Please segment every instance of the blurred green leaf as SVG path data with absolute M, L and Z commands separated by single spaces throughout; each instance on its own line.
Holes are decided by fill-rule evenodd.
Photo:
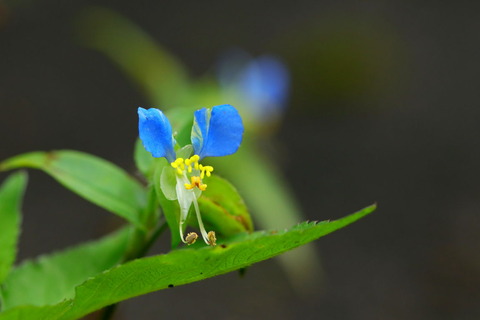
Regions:
M 20 305 L 32 305 L 39 306 L 56 303 L 74 297 L 75 287 L 91 277 L 120 263 L 126 250 L 130 232 L 130 228 L 125 228 L 99 240 L 87 243 L 58 253 L 42 256 L 35 260 L 28 260 L 12 271 L 2 286 L 3 311 Z M 25 319 L 38 319 L 34 316 Z
M 15 308 L 0 314 L 0 320 L 42 319 L 57 320 L 64 320 L 77 319 L 89 313 L 111 304 L 137 296 L 151 292 L 194 282 L 236 270 L 275 256 L 326 235 L 350 224 L 370 213 L 375 209 L 374 205 L 336 221 L 302 223 L 287 231 L 275 232 L 260 232 L 238 235 L 236 241 L 222 244 L 215 247 L 204 247 L 200 249 L 187 248 L 173 251 L 168 254 L 145 258 L 133 261 L 117 267 L 95 277 L 76 288 L 76 293 L 73 299 L 62 302 L 55 306 L 37 307 L 32 306 Z M 47 314 L 44 308 L 52 315 L 45 319 Z
M 89 154 L 76 151 L 64 150 L 63 151 L 41 152 L 26 153 L 6 160 L 0 163 L 0 170 L 9 170 L 24 167 L 34 168 L 42 170 L 49 174 L 67 188 L 88 200 L 107 210 L 124 218 L 141 229 L 145 228 L 142 222 L 142 212 L 146 205 L 146 191 L 139 183 L 115 165 L 107 161 Z
M 202 196 L 198 200 L 200 209 L 204 223 L 212 230 L 219 233 L 227 238 L 242 232 L 253 232 L 253 224 L 247 208 L 243 200 L 236 189 L 226 180 L 216 175 L 213 175 L 203 181 L 208 184 L 208 188 L 202 192 Z
M 162 102 L 165 106 L 182 105 L 181 101 L 188 99 L 189 89 L 188 76 L 182 64 L 159 45 L 148 35 L 133 23 L 119 14 L 106 8 L 98 7 L 90 7 L 77 18 L 77 30 L 81 40 L 84 44 L 103 53 L 111 59 L 139 85 L 154 104 Z
M 134 148 L 134 159 L 136 166 L 141 173 L 147 178 L 149 178 L 153 175 L 155 159 L 144 147 L 140 139 L 137 138 Z
M 266 229 L 277 228 L 284 228 L 295 223 L 302 220 L 302 215 L 294 200 L 290 191 L 287 187 L 275 165 L 260 155 L 248 141 L 244 141 L 242 146 L 236 154 L 230 156 L 226 159 L 209 158 L 209 160 L 212 164 L 217 172 L 219 172 L 237 187 L 246 201 L 249 207 L 255 214 L 255 218 L 261 227 Z M 259 190 L 265 190 L 265 192 L 259 192 Z
M 246 137 L 237 153 L 225 159 L 210 158 L 209 160 L 218 172 L 232 182 L 242 195 L 260 228 L 265 229 L 282 229 L 304 219 L 303 215 L 286 183 L 283 179 L 282 175 L 273 162 L 264 157 Z M 310 245 L 306 245 L 290 253 L 281 256 L 280 260 L 292 285 L 299 291 L 306 291 L 314 282 L 309 279 L 307 270 L 315 270 L 320 273 L 322 269 L 318 252 Z M 317 280 L 321 279 L 323 275 L 318 275 Z
M 20 207 L 27 181 L 27 175 L 23 172 L 19 172 L 11 175 L 0 187 L 0 285 L 8 274 L 15 260 L 17 249 L 17 243 L 20 231 L 21 216 Z

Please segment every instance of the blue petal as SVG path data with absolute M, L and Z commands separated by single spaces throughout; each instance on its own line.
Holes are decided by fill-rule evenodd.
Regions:
M 267 121 L 269 117 L 281 115 L 284 112 L 289 93 L 289 74 L 287 69 L 284 64 L 274 57 L 266 55 L 251 61 L 246 67 L 240 77 L 239 86 L 240 91 L 243 97 L 247 99 L 246 105 L 252 108 L 252 113 L 261 121 Z
M 212 157 L 229 155 L 235 153 L 238 149 L 241 143 L 244 130 L 242 120 L 237 110 L 232 105 L 221 105 L 208 109 L 204 108 L 196 111 L 195 116 L 191 139 L 195 152 L 201 158 L 212 156 Z
M 153 108 L 148 109 L 138 108 L 139 124 L 139 135 L 146 150 L 150 152 L 153 157 L 166 157 L 171 162 L 175 161 L 174 142 L 172 134 L 172 129 L 169 121 L 165 115 L 160 110 Z

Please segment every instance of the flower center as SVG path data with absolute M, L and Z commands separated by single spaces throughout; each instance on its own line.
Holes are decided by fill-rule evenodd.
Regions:
M 191 176 L 191 182 L 190 184 L 186 183 L 184 185 L 187 190 L 190 190 L 194 188 L 194 187 L 198 187 L 200 190 L 205 191 L 207 187 L 207 185 L 202 183 L 202 181 L 200 177 L 196 176 Z
M 192 188 L 197 187 L 204 192 L 208 186 L 201 181 L 206 177 L 204 176 L 210 177 L 214 169 L 212 166 L 204 166 L 201 164 L 199 164 L 200 157 L 197 155 L 193 155 L 192 157 L 185 159 L 181 158 L 177 158 L 171 165 L 176 171 L 180 175 L 184 175 L 189 174 L 191 183 L 185 183 L 185 188 L 189 190 L 194 189 Z

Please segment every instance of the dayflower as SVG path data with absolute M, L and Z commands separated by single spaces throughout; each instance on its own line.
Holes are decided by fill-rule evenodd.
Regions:
M 138 108 L 139 122 L 139 136 L 146 150 L 150 152 L 153 157 L 165 157 L 171 165 L 163 169 L 160 180 L 161 189 L 168 200 L 177 200 L 180 207 L 180 217 L 179 226 L 181 238 L 184 243 L 193 244 L 199 236 L 193 232 L 183 236 L 183 225 L 187 218 L 190 207 L 193 203 L 203 240 L 208 244 L 214 246 L 216 241 L 215 231 L 206 232 L 201 217 L 197 199 L 207 187 L 203 180 L 209 177 L 214 169 L 212 166 L 205 166 L 199 163 L 204 157 L 214 157 L 230 155 L 237 151 L 241 143 L 244 129 L 241 117 L 235 108 L 230 105 L 221 105 L 208 109 L 204 108 L 194 112 L 194 122 L 191 133 L 191 144 L 181 147 L 177 143 L 173 134 L 171 125 L 168 119 L 159 109 L 153 108 L 148 109 Z

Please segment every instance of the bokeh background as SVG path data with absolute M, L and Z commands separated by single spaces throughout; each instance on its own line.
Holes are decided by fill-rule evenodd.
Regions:
M 275 259 L 250 267 L 243 278 L 234 273 L 137 298 L 121 304 L 116 319 L 209 319 L 480 319 L 480 113 L 479 102 L 480 6 L 472 1 L 447 2 L 431 1 L 223 1 L 64 1 L 0 0 L 0 159 L 32 150 L 75 149 L 99 155 L 134 173 L 132 152 L 137 133 L 136 106 L 149 106 L 148 100 L 130 78 L 105 56 L 81 44 L 75 25 L 79 15 L 91 5 L 100 5 L 116 11 L 132 21 L 186 64 L 194 78 L 209 72 L 224 51 L 240 47 L 255 56 L 268 53 L 281 57 L 291 71 L 292 84 L 289 108 L 273 139 L 265 147 L 277 160 L 308 220 L 335 219 L 377 201 L 380 209 L 365 219 L 314 243 L 322 261 L 322 269 L 310 274 L 316 289 L 300 292 L 288 279 Z M 20 245 L 20 260 L 98 237 L 119 223 L 112 215 L 80 199 L 40 172 L 31 171 L 24 207 L 23 232 Z

